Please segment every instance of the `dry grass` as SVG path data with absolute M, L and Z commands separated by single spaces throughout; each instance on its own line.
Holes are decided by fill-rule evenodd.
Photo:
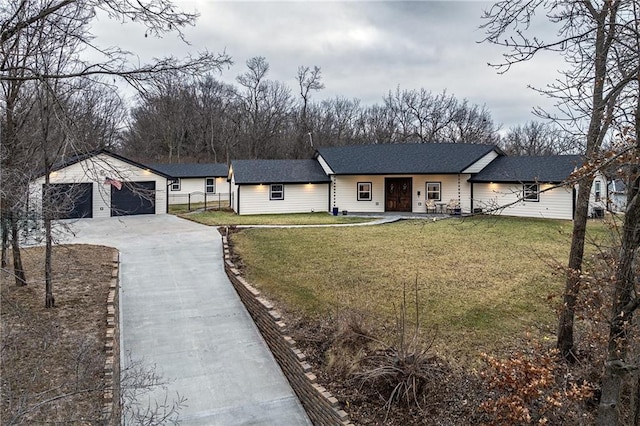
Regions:
M 477 218 L 434 222 L 410 221 L 372 227 L 317 229 L 251 229 L 234 234 L 232 240 L 235 251 L 242 259 L 248 279 L 288 309 L 306 316 L 325 316 L 351 309 L 368 313 L 383 331 L 396 317 L 401 301 L 403 285 L 418 282 L 421 329 L 438 334 L 434 346 L 439 355 L 448 360 L 476 361 L 479 353 L 501 354 L 516 346 L 526 333 L 532 333 L 541 339 L 552 339 L 555 333 L 555 311 L 563 286 L 563 279 L 554 266 L 566 264 L 571 235 L 571 222 L 514 218 Z M 603 226 L 596 224 L 591 227 L 594 238 L 603 238 Z
M 114 249 L 97 246 L 70 245 L 56 247 L 54 253 L 54 294 L 56 298 L 56 308 L 44 309 L 43 248 L 24 249 L 22 253 L 28 280 L 28 286 L 17 287 L 8 273 L 3 270 L 0 283 L 2 302 L 2 424 L 100 424 L 104 383 L 102 374 L 105 360 L 104 339 L 106 328 L 106 302 L 112 267 L 111 261 Z M 58 399 L 62 395 L 69 395 Z
M 198 222 L 207 225 L 219 226 L 242 225 L 312 225 L 325 224 L 358 223 L 365 222 L 373 220 L 373 218 L 350 216 L 333 216 L 325 212 L 292 214 L 275 214 L 253 215 L 237 215 L 231 211 L 208 211 L 188 214 L 179 214 L 180 217 Z

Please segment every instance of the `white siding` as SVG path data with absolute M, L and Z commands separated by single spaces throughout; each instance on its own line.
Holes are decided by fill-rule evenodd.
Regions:
M 589 205 L 589 210 L 588 214 L 593 216 L 595 208 L 606 210 L 607 204 L 607 181 L 605 177 L 600 172 L 594 177 L 594 181 L 590 192 Z M 596 200 L 596 182 L 599 182 L 600 186 L 600 198 Z
M 50 174 L 50 183 L 93 183 L 93 218 L 110 217 L 111 213 L 111 186 L 104 183 L 106 177 L 122 181 L 154 181 L 156 189 L 155 196 L 155 214 L 166 214 L 166 207 L 167 179 L 148 170 L 140 168 L 105 154 L 100 154 L 89 159 L 74 164 Z M 32 199 L 32 205 L 36 205 L 39 210 L 41 208 L 43 177 L 33 181 L 29 188 Z
M 359 212 L 385 212 L 385 178 L 398 178 L 407 177 L 412 179 L 412 213 L 426 213 L 426 182 L 441 182 L 441 203 L 447 203 L 452 199 L 459 200 L 463 212 L 469 212 L 471 203 L 470 186 L 468 182 L 470 175 L 355 175 L 353 176 L 333 176 L 331 195 L 331 208 L 337 207 L 340 211 Z M 372 201 L 357 201 L 357 182 L 372 182 Z
M 235 179 L 234 175 L 231 175 L 230 188 L 231 195 L 232 199 L 232 208 L 235 213 L 238 213 L 238 196 L 239 186 L 235 184 Z
M 492 214 L 502 214 L 511 216 L 549 218 L 573 220 L 573 192 L 571 188 L 563 187 L 550 189 L 553 185 L 541 183 L 540 188 L 539 201 L 522 201 L 523 191 L 523 184 L 491 183 L 475 183 L 474 188 L 474 208 L 482 208 L 486 211 L 498 208 Z
M 234 211 L 238 212 L 237 200 L 239 199 L 239 214 L 244 215 L 252 214 L 297 213 L 318 212 L 327 211 L 328 201 L 328 194 L 329 188 L 328 184 L 284 184 L 284 200 L 270 200 L 270 185 L 266 184 L 264 185 L 243 185 L 236 187 L 237 191 L 234 195 Z
M 169 204 L 186 204 L 189 200 L 189 194 L 191 194 L 191 202 L 204 202 L 205 184 L 206 178 L 202 177 L 198 178 L 180 178 L 180 191 L 173 191 L 169 186 Z M 229 200 L 229 185 L 226 177 L 215 177 L 215 193 L 211 193 L 207 194 L 207 200 Z
M 483 169 L 496 158 L 498 157 L 498 153 L 496 151 L 492 151 L 487 154 L 463 171 L 463 173 L 479 173 Z

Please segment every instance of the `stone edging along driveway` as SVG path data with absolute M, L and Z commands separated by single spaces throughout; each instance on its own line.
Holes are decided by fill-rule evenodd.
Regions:
M 296 347 L 296 343 L 288 334 L 286 326 L 279 313 L 268 300 L 262 297 L 259 290 L 252 286 L 243 278 L 231 260 L 227 237 L 223 235 L 224 260 L 226 273 L 257 326 L 275 358 L 306 411 L 309 417 L 315 425 L 346 425 L 353 426 L 349 419 L 348 414 L 344 411 L 335 397 L 322 386 L 318 384 L 310 366 L 306 361 L 306 355 Z

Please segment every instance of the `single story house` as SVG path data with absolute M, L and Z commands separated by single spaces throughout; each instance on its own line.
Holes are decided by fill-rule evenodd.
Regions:
M 177 204 L 198 203 L 206 201 L 229 201 L 230 187 L 227 180 L 228 172 L 228 168 L 226 164 L 214 163 L 194 163 L 186 164 L 171 163 L 169 164 L 150 164 L 153 169 L 158 170 L 172 177 L 169 187 L 168 200 L 169 204 Z
M 43 205 L 58 218 L 92 218 L 127 215 L 150 214 L 163 214 L 167 212 L 167 183 L 170 176 L 165 173 L 106 150 L 99 150 L 75 156 L 55 166 L 49 174 L 50 186 L 48 197 L 43 200 L 45 176 L 41 176 L 32 182 L 29 189 L 29 209 L 42 213 Z
M 232 161 L 229 171 L 229 180 L 231 185 L 232 201 L 232 208 L 238 214 L 296 213 L 328 211 L 329 207 L 330 178 L 326 175 L 317 161 L 312 159 L 305 160 L 240 160 Z
M 575 188 L 561 185 L 582 162 L 579 156 L 508 157 L 495 145 L 431 143 L 427 144 L 377 144 L 319 148 L 311 160 L 269 160 L 233 161 L 229 173 L 233 193 L 238 192 L 232 208 L 239 214 L 281 213 L 318 211 L 323 203 L 325 211 L 362 213 L 391 212 L 409 212 L 418 213 L 454 211 L 464 213 L 483 211 L 492 213 L 518 216 L 572 219 L 575 207 Z M 600 213 L 606 199 L 606 179 L 598 175 L 592 188 L 590 214 Z M 281 191 L 288 184 L 300 185 L 305 182 L 315 185 L 312 200 L 306 196 L 301 198 L 295 190 L 286 199 Z M 290 169 L 296 165 L 305 169 L 306 175 L 294 177 Z M 248 195 L 247 205 L 243 204 L 243 194 Z

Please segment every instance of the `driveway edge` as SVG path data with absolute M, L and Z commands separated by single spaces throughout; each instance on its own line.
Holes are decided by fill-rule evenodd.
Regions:
M 296 347 L 296 343 L 287 333 L 286 325 L 282 319 L 280 314 L 267 299 L 263 298 L 259 290 L 252 286 L 243 278 L 231 259 L 227 237 L 222 235 L 225 271 L 245 307 L 251 316 L 276 360 L 314 425 L 338 425 L 353 426 L 347 414 L 342 408 L 336 398 L 322 386 L 317 383 L 316 377 L 311 370 L 311 366 L 306 361 L 306 355 Z
M 119 292 L 120 288 L 119 281 L 119 251 L 113 248 L 112 267 L 111 277 L 106 304 L 107 318 L 106 323 L 105 344 L 104 349 L 106 354 L 106 358 L 104 368 L 104 383 L 105 387 L 103 395 L 103 416 L 105 424 L 114 426 L 120 424 L 120 384 L 121 358 L 120 349 L 121 345 L 120 338 L 120 312 L 119 305 L 120 301 Z

